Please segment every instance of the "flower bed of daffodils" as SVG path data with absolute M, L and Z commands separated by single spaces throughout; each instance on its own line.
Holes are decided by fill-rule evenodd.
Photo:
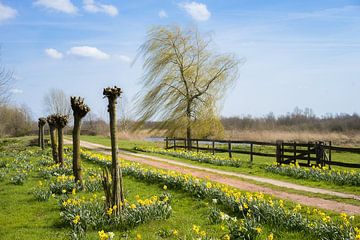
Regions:
M 301 167 L 297 164 L 285 165 L 280 165 L 274 164 L 266 167 L 266 171 L 274 173 L 281 175 L 290 176 L 295 178 L 304 179 L 309 179 L 315 181 L 323 181 L 330 182 L 337 185 L 360 186 L 360 172 L 353 171 L 335 170 L 329 170 L 324 168 L 313 166 L 311 168 L 307 168 Z
M 285 229 L 292 231 L 299 231 L 313 236 L 317 239 L 353 239 L 360 236 L 360 230 L 353 227 L 353 217 L 342 214 L 340 218 L 333 219 L 329 216 L 320 210 L 316 209 L 311 210 L 298 204 L 292 209 L 286 208 L 283 201 L 264 197 L 263 193 L 243 193 L 228 186 L 199 179 L 189 175 L 177 173 L 173 171 L 168 171 L 143 167 L 138 164 L 122 161 L 122 170 L 124 175 L 132 176 L 144 182 L 162 184 L 175 189 L 179 189 L 189 193 L 196 197 L 201 198 L 214 199 L 225 208 L 229 209 L 235 217 L 239 217 L 240 220 L 232 218 L 231 222 L 228 221 L 229 237 L 235 239 L 243 234 L 242 229 L 256 230 L 256 224 L 266 224 L 274 228 Z M 111 157 L 87 151 L 82 151 L 82 157 L 87 160 L 104 165 L 109 165 Z M 245 225 L 250 227 L 244 229 Z
M 62 218 L 67 225 L 71 227 L 71 233 L 70 235 L 72 239 L 81 239 L 86 238 L 86 231 L 89 229 L 96 230 L 100 229 L 99 234 L 99 239 L 112 239 L 115 235 L 111 232 L 105 232 L 104 229 L 109 230 L 123 230 L 131 228 L 151 220 L 162 219 L 166 219 L 170 216 L 172 211 L 168 195 L 160 196 L 154 196 L 149 199 L 141 199 L 138 197 L 135 203 L 129 203 L 126 199 L 124 205 L 118 206 L 115 205 L 109 208 L 105 207 L 105 199 L 97 197 L 97 194 L 93 194 L 90 198 L 81 197 L 77 196 L 79 191 L 86 192 L 95 192 L 102 191 L 102 179 L 100 173 L 100 169 L 87 169 L 84 173 L 83 185 L 81 186 L 74 181 L 71 168 L 71 161 L 67 156 L 63 168 L 58 164 L 54 164 L 50 158 L 43 157 L 38 163 L 38 172 L 44 181 L 39 181 L 38 186 L 33 189 L 33 194 L 38 201 L 47 201 L 51 196 L 58 199 Z M 121 208 L 120 214 L 114 214 L 117 208 Z
M 218 156 L 216 156 L 212 154 L 202 152 L 198 152 L 179 150 L 166 150 L 164 149 L 151 147 L 147 148 L 139 147 L 135 147 L 134 150 L 145 152 L 160 154 L 169 156 L 182 158 L 202 163 L 208 163 L 220 166 L 240 167 L 242 163 L 239 159 L 233 158 L 229 158 Z
M 72 239 L 77 239 L 85 237 L 86 231 L 88 229 L 102 229 L 99 233 L 100 239 L 112 239 L 113 234 L 109 233 L 105 233 L 103 229 L 109 230 L 125 230 L 144 223 L 150 220 L 165 219 L 171 216 L 172 209 L 169 203 L 169 198 L 154 196 L 148 199 L 143 199 L 137 198 L 136 203 L 128 203 L 126 200 L 124 206 L 117 206 L 115 205 L 109 208 L 105 207 L 104 199 L 100 199 L 94 194 L 91 198 L 87 199 L 75 196 L 62 198 L 61 203 L 61 212 L 60 214 L 67 225 L 71 226 L 72 230 L 71 235 Z M 113 214 L 117 208 L 121 208 L 120 214 Z

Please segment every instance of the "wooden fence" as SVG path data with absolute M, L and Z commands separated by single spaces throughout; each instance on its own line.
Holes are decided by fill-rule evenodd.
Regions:
M 213 154 L 227 152 L 231 159 L 234 153 L 241 154 L 248 154 L 250 158 L 250 162 L 253 162 L 254 156 L 270 157 L 275 158 L 277 163 L 282 164 L 297 163 L 301 166 L 310 166 L 314 164 L 323 166 L 328 165 L 330 169 L 333 166 L 338 166 L 354 168 L 360 168 L 360 163 L 350 163 L 335 161 L 332 160 L 332 152 L 344 152 L 360 154 L 360 148 L 354 148 L 338 147 L 332 146 L 331 141 L 324 142 L 322 141 L 303 143 L 297 142 L 286 142 L 282 141 L 270 142 L 248 141 L 218 140 L 196 139 L 191 139 L 191 147 L 187 146 L 187 139 L 181 138 L 165 138 L 165 149 L 189 149 L 197 151 L 207 151 Z M 273 147 L 268 149 L 271 152 L 257 151 L 254 149 L 259 146 L 268 146 Z M 233 146 L 243 146 L 248 148 L 246 149 L 238 149 Z

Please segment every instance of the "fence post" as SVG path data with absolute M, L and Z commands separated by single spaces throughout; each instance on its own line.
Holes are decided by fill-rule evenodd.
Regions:
M 321 166 L 324 167 L 326 162 L 325 161 L 325 154 L 324 150 L 325 152 L 324 144 L 326 143 L 322 142 L 321 141 L 320 148 L 321 153 L 320 151 L 321 156 L 320 154 L 321 158 Z
M 285 155 L 284 157 L 285 153 L 284 148 L 284 143 L 282 140 L 281 145 L 281 161 L 284 162 L 284 161 Z
M 197 152 L 199 152 L 199 145 L 198 140 L 196 140 L 196 144 Z
M 250 161 L 252 164 L 253 160 L 253 143 L 250 143 Z
M 311 152 L 311 148 L 312 142 L 308 142 L 307 151 L 308 149 L 308 166 L 310 166 L 311 162 L 310 163 Z
M 229 141 L 228 144 L 228 146 L 229 158 L 232 158 L 232 154 L 231 141 Z
M 294 147 L 293 145 L 294 155 L 293 153 L 294 157 L 294 164 L 295 164 L 297 159 L 296 158 L 296 150 L 297 146 L 296 145 L 296 141 L 294 141 Z
M 184 139 L 184 150 L 188 151 L 187 150 L 187 139 Z
M 322 142 L 316 142 L 316 146 L 315 150 L 316 154 L 316 160 L 318 166 L 319 164 L 322 168 L 324 163 L 323 158 L 324 155 L 323 150 L 324 150 Z
M 215 141 L 212 141 L 212 153 L 214 156 L 215 152 Z
M 176 150 L 176 138 L 174 136 L 173 142 L 174 146 L 174 150 Z
M 283 142 L 281 140 L 277 140 L 276 143 L 276 160 L 278 165 L 280 165 L 282 162 L 282 148 Z
M 332 149 L 331 150 L 332 146 L 332 142 L 330 140 L 329 143 L 329 168 L 331 171 L 331 165 L 332 157 L 331 153 Z
M 165 140 L 166 142 L 165 148 L 168 149 L 168 138 L 167 136 Z

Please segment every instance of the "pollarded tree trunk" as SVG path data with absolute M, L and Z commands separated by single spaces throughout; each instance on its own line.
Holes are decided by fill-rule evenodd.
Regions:
M 61 167 L 64 167 L 63 150 L 63 128 L 57 128 L 58 136 L 58 156 L 59 162 Z
M 64 115 L 57 114 L 56 116 L 55 114 L 56 125 L 58 133 L 58 156 L 59 162 L 61 167 L 64 167 L 63 150 L 63 129 L 67 124 L 68 120 L 68 116 Z
M 187 147 L 190 152 L 192 149 L 192 143 L 191 139 L 192 137 L 191 120 L 191 102 L 188 102 L 187 107 L 186 113 L 187 121 L 186 135 L 187 143 Z
M 51 115 L 47 117 L 47 121 L 49 126 L 50 132 L 50 138 L 52 153 L 53 159 L 56 164 L 59 162 L 58 158 L 57 147 L 57 143 L 55 134 L 56 130 L 56 124 L 55 120 L 54 115 Z
M 82 173 L 80 157 L 80 138 L 81 120 L 90 110 L 90 108 L 85 104 L 84 103 L 84 99 L 81 98 L 71 97 L 71 106 L 73 111 L 74 119 L 74 125 L 72 134 L 73 140 L 73 173 L 75 177 L 75 182 L 78 182 L 81 186 L 82 184 Z
M 41 129 L 41 147 L 43 151 L 44 149 L 44 126 L 42 126 Z
M 39 145 L 43 150 L 44 148 L 44 126 L 46 123 L 46 119 L 44 118 L 39 118 L 38 122 L 39 132 Z
M 116 86 L 112 88 L 104 88 L 103 95 L 108 98 L 108 110 L 110 118 L 110 132 L 111 138 L 112 160 L 112 200 L 112 204 L 117 205 L 116 214 L 118 214 L 120 210 L 120 206 L 122 206 L 124 202 L 123 189 L 123 182 L 121 169 L 120 164 L 117 157 L 117 141 L 116 132 L 117 128 L 116 125 L 117 121 L 116 116 L 116 107 L 117 99 L 121 93 L 121 89 Z
M 56 131 L 55 126 L 54 128 L 53 126 L 49 128 L 50 132 L 50 139 L 52 152 L 52 156 L 55 163 L 58 163 L 58 156 L 57 149 L 57 145 L 56 136 L 55 138 Z
M 38 146 L 41 147 L 41 127 L 38 121 Z

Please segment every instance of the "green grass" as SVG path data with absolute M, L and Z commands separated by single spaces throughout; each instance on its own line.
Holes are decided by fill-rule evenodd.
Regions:
M 14 185 L 9 183 L 9 177 L 0 183 L 0 239 L 66 239 L 70 230 L 62 224 L 60 214 L 59 207 L 56 199 L 52 198 L 47 202 L 39 202 L 35 201 L 31 193 L 31 189 L 36 186 L 40 179 L 36 171 L 30 172 L 29 178 L 24 185 Z M 128 239 L 133 239 L 139 232 L 144 239 L 161 239 L 157 234 L 160 229 L 175 229 L 179 231 L 179 236 L 190 235 L 193 224 L 201 226 L 209 235 L 219 237 L 224 233 L 220 228 L 220 225 L 213 225 L 208 222 L 209 201 L 197 199 L 184 192 L 171 189 L 167 189 L 173 197 L 171 205 L 173 209 L 173 214 L 169 219 L 149 222 L 127 232 L 114 231 L 118 240 L 120 236 L 128 236 Z M 147 184 L 130 177 L 124 177 L 124 188 L 126 193 L 126 197 L 130 202 L 134 200 L 136 195 L 145 198 L 155 195 L 159 195 L 164 191 L 161 185 L 157 184 Z M 283 230 L 274 231 L 275 239 L 313 239 L 313 236 L 306 236 L 300 232 L 294 232 Z M 264 239 L 273 229 L 265 224 L 263 233 L 260 239 Z M 93 231 L 88 231 L 87 239 L 98 239 L 97 234 L 97 230 Z M 94 167 L 92 163 L 84 162 L 83 166 L 85 170 Z M 34 157 L 29 160 L 34 164 L 39 159 Z M 293 207 L 294 203 L 286 202 L 286 206 Z M 90 194 L 80 193 L 82 195 L 88 195 Z M 333 216 L 338 214 L 331 213 Z M 30 149 L 36 149 L 35 146 Z M 102 195 L 99 191 L 97 194 Z
M 268 172 L 265 169 L 266 165 L 274 163 L 274 159 L 260 156 L 254 156 L 254 160 L 252 164 L 248 163 L 249 155 L 239 154 L 234 156 L 244 160 L 244 167 L 237 168 L 225 166 L 218 166 L 206 163 L 200 163 L 185 159 L 158 154 L 146 153 L 140 152 L 143 154 L 161 157 L 198 166 L 238 173 L 275 179 L 288 182 L 306 186 L 325 189 L 333 191 L 355 194 L 360 195 L 360 188 L 355 186 L 340 186 L 326 182 L 318 181 L 320 182 L 304 179 L 297 179 Z M 125 150 L 133 151 L 133 147 L 164 147 L 164 143 L 158 143 L 143 141 L 123 140 L 119 140 L 119 148 Z M 81 139 L 89 142 L 101 144 L 106 146 L 110 146 L 110 140 L 108 137 L 100 136 L 81 136 Z M 338 159 L 340 154 L 343 154 L 345 159 L 350 156 L 353 161 L 355 161 L 355 156 L 360 156 L 360 155 L 341 153 L 333 153 Z M 268 187 L 272 187 L 275 185 L 268 184 Z M 282 190 L 288 191 L 287 187 Z
M 155 147 L 155 146 L 160 147 L 165 146 L 161 143 L 153 142 L 149 142 L 141 140 L 124 140 L 118 139 L 118 144 L 119 148 L 125 150 L 132 151 L 134 147 L 138 146 Z M 111 146 L 111 142 L 109 137 L 101 136 L 91 136 L 83 135 L 82 134 L 81 139 L 82 140 L 103 145 L 107 146 Z M 64 136 L 68 139 L 72 139 L 72 137 L 70 136 Z

